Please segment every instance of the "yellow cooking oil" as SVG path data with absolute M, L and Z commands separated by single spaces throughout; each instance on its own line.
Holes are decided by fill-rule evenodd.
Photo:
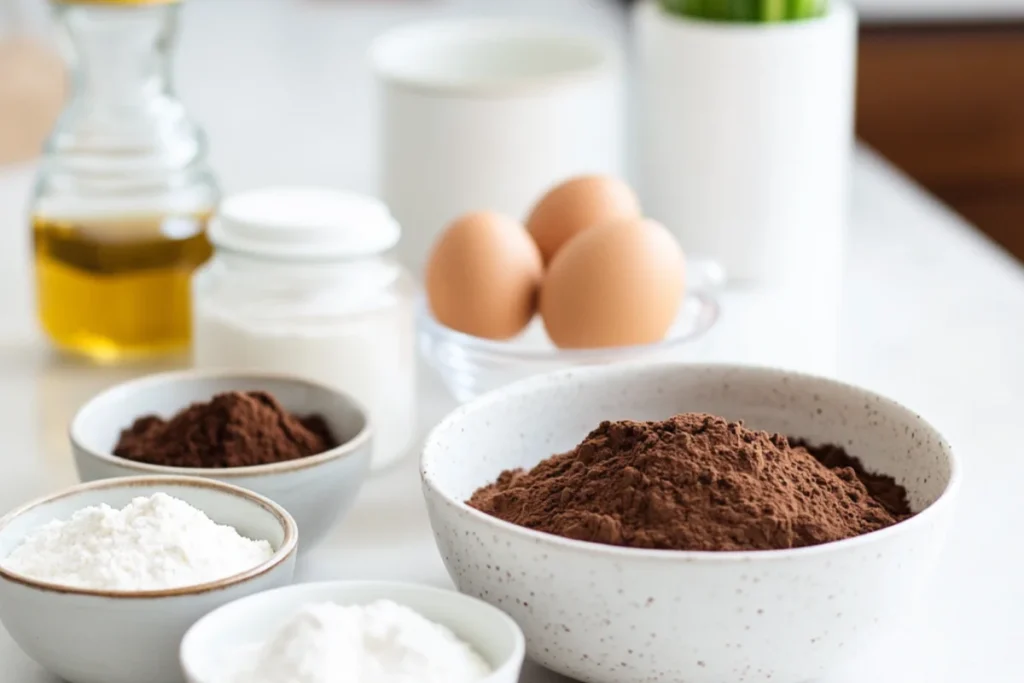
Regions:
M 100 361 L 118 361 L 134 357 L 164 354 L 187 349 L 191 337 L 190 280 L 193 271 L 213 253 L 204 231 L 210 214 L 186 214 L 75 218 L 33 217 L 34 249 L 37 285 L 38 314 L 43 329 L 58 348 Z

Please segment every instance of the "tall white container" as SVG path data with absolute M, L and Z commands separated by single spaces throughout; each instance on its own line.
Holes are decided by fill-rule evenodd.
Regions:
M 640 192 L 648 214 L 664 222 L 678 237 L 688 253 L 717 259 L 731 280 L 764 283 L 803 283 L 812 271 L 836 271 L 841 261 L 850 157 L 852 149 L 857 20 L 853 9 L 845 2 L 833 2 L 829 15 L 822 18 L 773 24 L 750 24 L 689 19 L 665 13 L 654 0 L 646 0 L 636 10 L 641 90 L 638 115 Z
M 397 256 L 416 273 L 421 271 L 434 240 L 449 222 L 468 211 L 490 208 L 523 220 L 534 202 L 554 184 L 576 174 L 620 172 L 622 122 L 619 56 L 615 47 L 602 39 L 554 26 L 514 20 L 469 19 L 411 24 L 395 29 L 376 40 L 370 54 L 380 89 L 381 196 L 404 229 Z

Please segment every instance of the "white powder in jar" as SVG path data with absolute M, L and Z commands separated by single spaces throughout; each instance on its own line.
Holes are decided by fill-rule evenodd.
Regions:
M 376 198 L 320 187 L 268 187 L 225 197 L 211 221 L 208 234 L 216 249 L 213 258 L 193 276 L 192 298 L 194 363 L 198 367 L 292 374 L 326 384 L 353 396 L 369 411 L 374 433 L 372 467 L 379 470 L 408 453 L 416 434 L 415 280 L 386 253 L 397 244 L 402 231 L 385 204 Z
M 206 514 L 183 501 L 163 493 L 157 493 L 149 497 L 137 497 L 121 510 L 105 504 L 78 509 L 67 521 L 54 520 L 35 530 L 0 563 L 8 571 L 38 580 L 77 588 L 120 591 L 160 590 L 206 583 L 247 571 L 267 561 L 274 552 L 268 541 L 244 538 L 233 527 L 216 524 Z
M 491 674 L 491 668 L 474 649 L 445 627 L 429 620 L 409 608 L 387 600 L 380 600 L 367 605 L 345 606 L 333 603 L 310 604 L 304 607 L 287 621 L 266 641 L 251 651 L 245 651 L 244 661 L 224 683 L 475 683 Z
M 414 318 L 411 300 L 341 312 L 333 309 L 335 301 L 345 302 L 360 295 L 347 293 L 342 288 L 326 297 L 303 291 L 261 293 L 253 287 L 245 293 L 256 300 L 212 305 L 200 299 L 194 302 L 193 349 L 195 367 L 205 368 L 284 373 L 323 383 L 350 394 L 368 409 L 374 427 L 373 468 L 383 468 L 407 453 L 416 433 L 416 363 Z

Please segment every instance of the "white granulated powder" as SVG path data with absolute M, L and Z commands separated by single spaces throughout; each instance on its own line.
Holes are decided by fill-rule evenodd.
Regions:
M 266 540 L 255 541 L 243 537 L 232 527 L 217 524 L 201 511 L 182 501 L 161 492 L 148 497 L 138 497 L 120 511 L 105 504 L 77 510 L 68 521 L 55 520 L 41 527 L 27 537 L 1 564 L 6 570 L 34 579 L 78 588 L 123 591 L 159 590 L 200 584 L 221 579 L 252 569 L 270 558 L 274 551 Z
M 490 675 L 491 669 L 480 655 L 448 629 L 425 618 L 411 609 L 387 600 L 380 600 L 367 605 L 344 606 L 332 603 L 313 604 L 304 607 L 276 631 L 267 641 L 244 653 L 243 664 L 237 667 L 225 683 L 473 683 Z

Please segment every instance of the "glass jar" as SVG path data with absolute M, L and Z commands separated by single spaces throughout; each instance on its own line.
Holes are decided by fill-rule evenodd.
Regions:
M 292 374 L 335 387 L 353 396 L 368 408 L 374 427 L 373 467 L 378 469 L 392 463 L 409 450 L 416 431 L 416 366 L 414 330 L 414 282 L 404 269 L 384 253 L 397 243 L 400 230 L 382 203 L 366 197 L 316 188 L 275 188 L 244 193 L 226 198 L 210 224 L 209 234 L 216 254 L 193 278 L 194 358 L 196 367 Z
M 192 273 L 212 252 L 205 234 L 205 224 L 218 199 L 218 188 L 207 166 L 204 138 L 174 94 L 170 76 L 170 60 L 180 6 L 175 2 L 147 0 L 66 0 L 52 3 L 67 47 L 72 79 L 70 98 L 46 146 L 31 207 L 39 319 L 44 330 L 57 347 L 98 359 L 110 360 L 186 349 L 190 339 L 189 280 Z

